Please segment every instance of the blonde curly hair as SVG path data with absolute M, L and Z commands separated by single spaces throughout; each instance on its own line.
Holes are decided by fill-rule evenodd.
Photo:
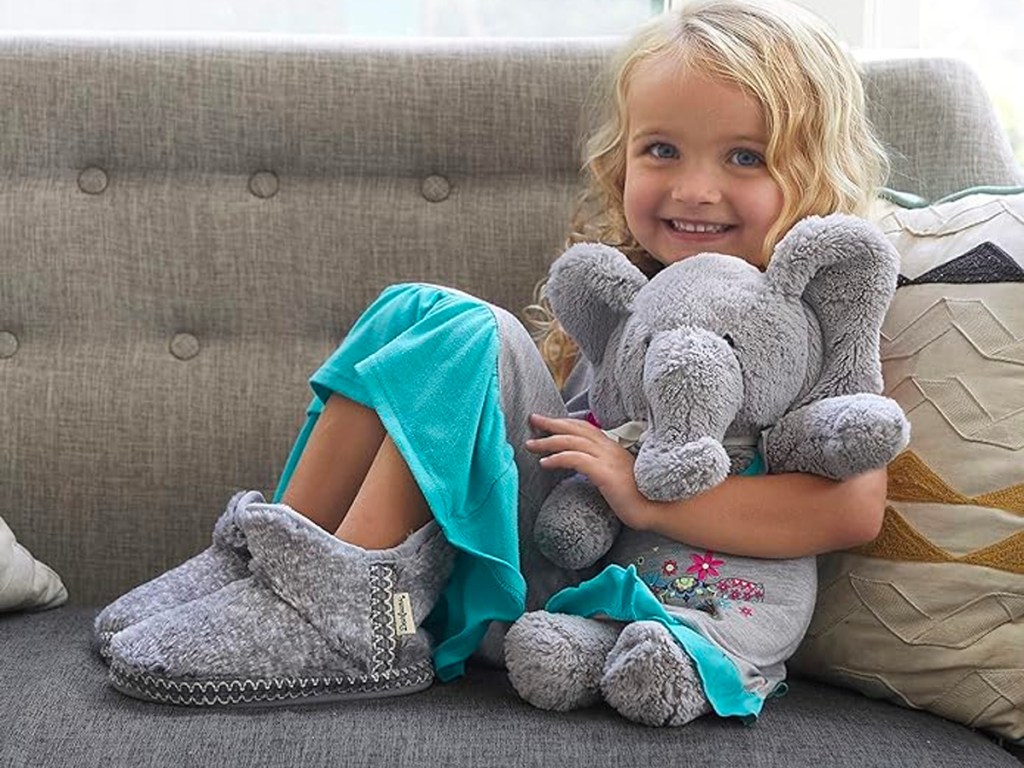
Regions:
M 769 138 L 765 165 L 782 191 L 783 207 L 763 246 L 764 264 L 780 239 L 802 217 L 839 212 L 863 216 L 888 173 L 888 160 L 866 116 L 864 91 L 857 65 L 822 20 L 808 11 L 782 0 L 697 0 L 653 19 L 637 32 L 612 61 L 595 103 L 599 125 L 586 142 L 584 167 L 586 185 L 577 202 L 567 244 L 595 240 L 618 247 L 649 277 L 662 268 L 628 232 L 623 205 L 628 124 L 626 102 L 631 76 L 640 63 L 658 56 L 672 56 L 682 69 L 735 85 L 749 93 L 762 108 Z M 527 315 L 539 332 L 539 349 L 560 385 L 576 361 L 577 349 L 548 311 L 542 283 L 538 286 L 537 303 L 527 308 Z

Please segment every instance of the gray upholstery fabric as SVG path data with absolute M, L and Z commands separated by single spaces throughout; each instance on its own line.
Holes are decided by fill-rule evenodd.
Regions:
M 456 286 L 517 312 L 562 244 L 578 181 L 576 136 L 583 122 L 580 106 L 612 46 L 612 41 L 374 44 L 319 38 L 63 38 L 21 34 L 0 39 L 0 263 L 0 512 L 31 551 L 62 574 L 74 603 L 100 604 L 201 550 L 225 497 L 242 487 L 272 491 L 308 398 L 305 380 L 381 287 L 396 281 L 424 280 Z M 949 61 L 883 61 L 866 66 L 873 113 L 896 155 L 894 185 L 934 195 L 977 183 L 1011 183 L 1018 179 L 983 92 L 970 72 Z
M 870 60 L 865 63 L 865 82 L 870 118 L 883 139 L 892 163 L 892 171 L 887 185 L 894 189 L 914 192 L 931 201 L 978 184 L 1024 184 L 1024 170 L 1014 166 L 1014 160 L 982 81 L 960 61 L 949 59 L 910 58 L 895 60 Z
M 573 713 L 547 713 L 519 701 L 501 673 L 475 667 L 463 680 L 404 698 L 302 708 L 241 711 L 185 710 L 126 699 L 105 684 L 105 668 L 87 646 L 93 611 L 65 607 L 49 614 L 0 617 L 0 691 L 0 764 L 44 768 L 144 765 L 204 766 L 229 765 L 287 768 L 294 766 L 568 766 L 614 765 L 629 766 L 698 764 L 710 768 L 730 766 L 850 767 L 987 768 L 1020 766 L 1013 757 L 982 736 L 924 713 L 908 711 L 818 684 L 796 680 L 786 698 L 768 703 L 759 725 L 748 728 L 734 721 L 705 718 L 682 729 L 654 729 L 626 724 L 610 708 L 600 707 Z M 22 661 L 17 666 L 5 662 L 10 654 Z M 829 712 L 826 731 L 820 713 Z

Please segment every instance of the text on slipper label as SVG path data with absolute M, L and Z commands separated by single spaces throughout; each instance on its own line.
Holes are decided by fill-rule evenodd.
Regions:
M 395 630 L 397 636 L 415 634 L 416 630 L 410 596 L 408 592 L 398 592 L 393 595 L 393 607 L 395 622 Z

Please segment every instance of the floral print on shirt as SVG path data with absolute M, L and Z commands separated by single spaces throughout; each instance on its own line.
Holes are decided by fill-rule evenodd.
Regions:
M 714 616 L 721 616 L 724 612 L 734 609 L 734 603 L 746 603 L 737 609 L 745 617 L 752 617 L 755 612 L 750 603 L 763 602 L 765 595 L 763 584 L 739 577 L 725 575 L 729 563 L 708 550 L 704 554 L 690 553 L 691 561 L 683 573 L 678 559 L 659 555 L 659 547 L 655 548 L 647 554 L 636 557 L 634 561 L 638 574 L 654 595 L 664 604 L 702 610 Z

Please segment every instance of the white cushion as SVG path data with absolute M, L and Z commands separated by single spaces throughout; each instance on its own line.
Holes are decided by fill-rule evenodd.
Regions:
M 35 559 L 24 546 L 18 543 L 13 533 L 4 520 L 0 517 L 0 611 L 42 610 L 59 606 L 67 600 L 68 594 L 60 578 L 51 568 Z

